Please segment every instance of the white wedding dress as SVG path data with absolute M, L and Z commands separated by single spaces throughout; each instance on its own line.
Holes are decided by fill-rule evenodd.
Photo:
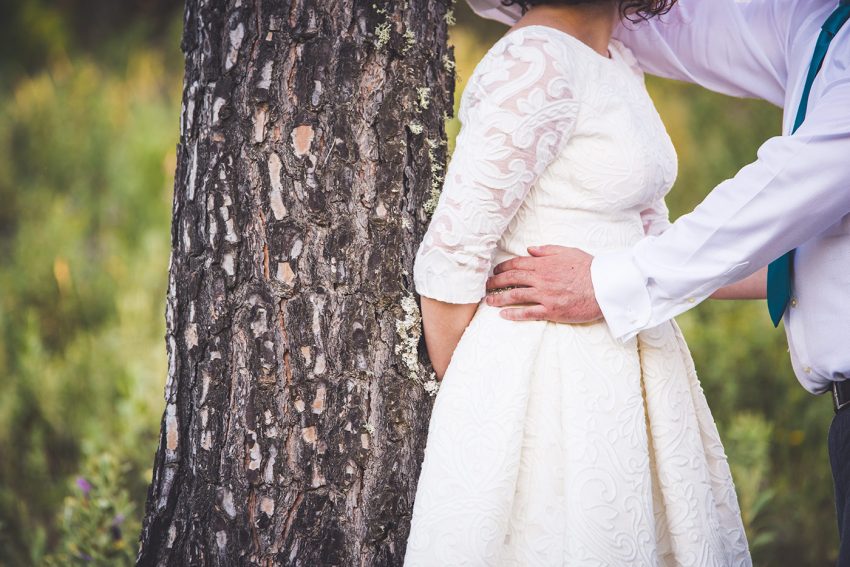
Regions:
M 486 279 L 496 262 L 527 254 L 527 246 L 549 244 L 578 247 L 592 253 L 628 246 L 669 226 L 663 198 L 675 179 L 677 155 L 645 88 L 642 74 L 628 49 L 612 40 L 609 59 L 567 34 L 544 26 L 528 26 L 511 32 L 496 43 L 471 75 L 460 105 L 461 130 L 439 203 L 416 259 L 414 277 L 419 294 L 451 303 L 480 303 L 455 352 L 435 400 L 405 558 L 406 567 L 589 566 L 731 566 L 752 565 L 728 462 L 682 335 L 674 322 L 665 323 L 622 344 L 614 339 L 604 322 L 583 325 L 508 321 L 483 301 Z

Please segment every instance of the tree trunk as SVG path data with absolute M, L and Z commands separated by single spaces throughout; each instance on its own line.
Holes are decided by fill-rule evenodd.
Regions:
M 446 44 L 452 0 L 229 0 L 187 0 L 183 43 L 186 65 L 174 200 L 166 334 L 169 362 L 161 435 L 146 506 L 138 565 L 176 566 L 229 565 L 401 565 L 435 386 L 420 340 L 417 302 L 413 296 L 412 262 L 442 179 L 446 151 L 444 120 L 453 107 L 453 56 Z

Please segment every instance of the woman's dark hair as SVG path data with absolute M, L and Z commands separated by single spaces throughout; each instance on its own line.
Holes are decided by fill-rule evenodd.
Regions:
M 667 13 L 673 6 L 677 0 L 619 0 L 621 15 L 633 21 L 640 20 L 644 20 Z M 523 13 L 533 6 L 542 5 L 570 5 L 602 3 L 611 3 L 613 0 L 501 0 L 503 5 L 508 6 L 517 5 L 521 7 Z

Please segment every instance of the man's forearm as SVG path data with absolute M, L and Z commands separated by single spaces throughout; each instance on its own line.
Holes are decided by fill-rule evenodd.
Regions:
M 735 283 L 731 284 L 719 289 L 710 296 L 712 299 L 731 300 L 762 300 L 766 298 L 767 278 L 767 269 L 766 267 Z

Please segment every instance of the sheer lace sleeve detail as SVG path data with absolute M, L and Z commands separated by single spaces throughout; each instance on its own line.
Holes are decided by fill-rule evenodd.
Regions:
M 472 76 L 460 103 L 459 116 L 462 125 L 440 198 L 428 230 L 418 250 L 414 268 L 415 288 L 420 295 L 450 303 L 477 303 L 485 294 L 485 285 L 496 245 L 530 189 L 541 174 L 558 154 L 573 131 L 579 106 L 571 76 L 569 46 L 544 31 L 522 28 L 511 33 L 496 44 L 479 64 Z

